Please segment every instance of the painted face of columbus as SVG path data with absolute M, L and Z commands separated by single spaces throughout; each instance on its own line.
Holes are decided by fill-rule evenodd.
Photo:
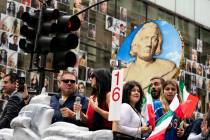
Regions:
M 161 52 L 162 42 L 163 38 L 159 27 L 156 23 L 152 22 L 148 22 L 150 23 L 145 23 L 142 27 L 135 35 L 131 43 L 130 55 L 132 56 L 136 56 L 136 60 L 135 61 L 130 63 L 128 67 L 124 69 L 124 77 L 126 81 L 135 80 L 139 82 L 142 86 L 145 91 L 149 85 L 151 77 L 157 77 L 155 76 L 161 77 L 166 80 L 169 79 L 173 78 L 175 74 L 177 71 L 176 65 L 171 61 L 165 59 L 155 58 L 153 57 L 160 54 Z
M 130 53 L 132 54 L 130 55 L 136 55 L 137 57 L 146 61 L 151 61 L 153 56 L 156 55 L 158 55 L 160 52 L 162 40 L 162 37 L 160 31 L 158 27 L 155 23 L 151 22 L 150 23 L 146 23 L 137 33 L 135 37 L 132 42 L 132 48 Z

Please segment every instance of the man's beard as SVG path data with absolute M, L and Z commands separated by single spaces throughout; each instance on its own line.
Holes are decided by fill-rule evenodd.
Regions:
M 153 99 L 159 99 L 160 95 L 160 91 L 154 90 L 152 90 L 151 93 Z

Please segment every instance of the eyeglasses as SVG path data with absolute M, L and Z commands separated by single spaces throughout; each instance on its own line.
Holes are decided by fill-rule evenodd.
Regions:
M 63 80 L 61 81 L 65 83 L 66 84 L 70 84 L 68 83 L 74 84 L 77 82 L 74 80 L 68 79 Z

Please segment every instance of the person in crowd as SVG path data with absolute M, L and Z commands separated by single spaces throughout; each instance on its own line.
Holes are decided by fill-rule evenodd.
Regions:
M 18 36 L 14 34 L 13 37 L 13 43 L 9 43 L 9 49 L 16 51 L 18 50 Z
M 15 17 L 16 11 L 16 5 L 14 1 L 9 1 L 8 4 L 7 13 L 10 17 L 11 16 Z
M 77 78 L 75 74 L 71 72 L 65 71 L 64 71 L 61 76 L 59 80 L 60 84 L 59 86 L 60 88 L 60 94 L 52 96 L 51 98 L 50 105 L 54 110 L 54 114 L 52 119 L 52 123 L 59 122 L 57 121 L 62 121 L 72 123 L 81 126 L 85 126 L 85 124 L 82 116 L 80 120 L 76 120 L 75 117 L 76 117 L 76 113 L 74 105 L 76 97 L 80 97 L 81 99 L 80 105 L 77 105 L 77 109 L 78 108 L 82 111 L 80 112 L 86 113 L 88 102 L 88 101 L 85 97 L 80 95 L 77 91 L 76 84 Z
M 29 100 L 30 100 L 26 85 L 25 84 L 24 92 L 17 92 L 18 85 L 17 82 L 19 78 L 17 74 L 15 73 L 8 73 L 10 74 L 6 74 L 3 78 L 3 86 L 2 84 L 3 89 L 3 93 L 7 94 L 9 97 L 8 101 L 4 109 L 0 118 L 0 129 L 3 128 L 10 128 L 10 123 L 13 118 L 17 116 L 19 112 L 24 105 L 28 104 Z
M 159 27 L 156 23 L 152 22 L 147 22 L 149 23 L 144 24 L 142 28 L 136 33 L 133 40 L 132 40 L 130 52 L 131 56 L 136 56 L 136 61 L 129 64 L 128 68 L 123 69 L 124 71 L 124 79 L 127 81 L 132 80 L 134 79 L 140 83 L 143 89 L 146 89 L 149 85 L 150 79 L 155 76 L 163 77 L 166 81 L 166 79 L 171 79 L 176 73 L 178 69 L 177 69 L 175 64 L 171 61 L 166 60 L 162 59 L 158 59 L 154 58 L 155 55 L 159 55 L 161 53 L 162 43 L 163 38 Z M 136 76 L 137 73 L 145 73 L 138 76 Z
M 8 36 L 6 32 L 2 32 L 1 36 L 1 40 L 0 44 L 1 42 L 0 47 L 3 48 L 8 49 Z
M 78 89 L 79 93 L 83 96 L 85 95 L 85 84 L 83 82 L 79 82 L 78 85 Z
M 111 74 L 108 70 L 104 69 L 97 69 L 93 71 L 90 76 L 91 86 L 93 90 L 89 99 L 89 103 L 88 107 L 87 112 L 85 115 L 84 112 L 81 116 L 86 119 L 87 125 L 90 130 L 110 129 L 112 129 L 112 122 L 110 121 L 108 121 L 109 105 L 110 100 L 111 80 Z
M 151 95 L 153 99 L 153 103 L 154 109 L 156 115 L 155 119 L 158 120 L 163 114 L 161 101 L 160 103 L 160 96 L 162 89 L 162 87 L 165 81 L 163 78 L 159 77 L 154 77 L 150 79 Z
M 127 140 L 131 139 L 142 138 L 145 133 L 151 132 L 152 128 L 152 126 L 147 126 L 144 118 L 141 114 L 141 107 L 143 103 L 143 100 L 144 94 L 142 89 L 138 82 L 134 81 L 129 81 L 124 85 L 123 92 L 122 103 L 120 113 L 120 121 L 114 122 L 113 123 L 113 128 L 115 125 L 114 123 L 116 123 L 117 129 L 116 131 L 121 133 L 117 133 L 116 137 L 121 140 L 123 139 L 127 139 Z
M 209 140 L 210 138 L 210 132 L 209 134 L 210 130 L 210 111 L 208 111 L 206 115 L 207 116 L 205 116 L 202 118 L 196 119 L 192 125 L 192 128 L 188 137 L 187 140 Z
M 164 114 L 168 112 L 169 110 L 169 106 L 176 94 L 178 98 L 180 103 L 181 103 L 181 98 L 178 83 L 174 80 L 166 80 L 163 85 L 163 93 L 161 97 L 160 96 L 160 100 L 162 104 L 163 108 L 163 112 Z M 182 125 L 180 125 L 180 120 L 174 113 L 171 124 L 169 126 L 166 131 L 165 140 L 175 140 L 182 139 L 182 138 L 184 135 L 184 129 Z

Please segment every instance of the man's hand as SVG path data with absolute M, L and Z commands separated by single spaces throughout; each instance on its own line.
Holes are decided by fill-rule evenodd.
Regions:
M 75 112 L 80 111 L 81 112 L 82 105 L 77 103 L 74 103 L 73 110 Z
M 62 116 L 67 118 L 74 119 L 76 114 L 76 113 L 69 109 L 70 108 L 65 107 L 63 108 L 61 108 L 60 111 L 62 115 Z

